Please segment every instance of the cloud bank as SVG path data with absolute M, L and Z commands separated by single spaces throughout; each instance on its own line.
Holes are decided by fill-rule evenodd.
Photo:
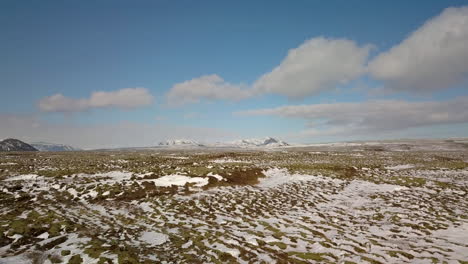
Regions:
M 120 90 L 108 92 L 101 91 L 93 92 L 89 98 L 76 99 L 67 97 L 61 94 L 57 94 L 43 98 L 38 103 L 38 108 L 44 112 L 75 112 L 84 111 L 96 108 L 108 108 L 131 109 L 151 104 L 153 102 L 154 98 L 146 88 L 126 88 Z
M 412 102 L 397 100 L 385 100 L 351 103 L 320 104 L 312 105 L 303 105 L 287 106 L 265 109 L 243 111 L 237 113 L 243 115 L 270 115 L 283 117 L 304 119 L 309 123 L 309 127 L 333 134 L 340 133 L 344 135 L 351 133 L 359 134 L 401 130 L 417 127 L 446 124 L 456 124 L 468 122 L 468 97 L 460 97 L 452 100 L 440 102 L 436 101 L 422 102 Z
M 424 93 L 449 88 L 467 80 L 468 66 L 468 7 L 462 7 L 460 8 L 447 8 L 438 16 L 428 21 L 421 27 L 415 31 L 399 44 L 390 49 L 390 50 L 379 55 L 369 63 L 369 70 L 371 75 L 376 79 L 381 80 L 385 83 L 387 88 L 397 91 L 409 91 L 419 93 Z

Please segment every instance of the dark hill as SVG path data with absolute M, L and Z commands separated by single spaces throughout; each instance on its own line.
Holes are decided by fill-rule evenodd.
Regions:
M 0 151 L 38 151 L 37 149 L 30 145 L 24 142 L 17 139 L 15 139 L 9 138 L 2 141 L 0 141 Z

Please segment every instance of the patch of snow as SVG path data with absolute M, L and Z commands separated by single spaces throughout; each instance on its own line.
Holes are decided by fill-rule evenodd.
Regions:
M 260 183 L 256 186 L 263 187 L 274 187 L 283 184 L 295 182 L 299 181 L 303 181 L 320 180 L 322 176 L 317 176 L 297 174 L 290 174 L 288 170 L 283 168 L 284 169 L 276 168 L 272 168 L 262 172 L 267 176 L 260 179 Z
M 77 197 L 78 196 L 78 192 L 73 188 L 70 188 L 66 190 L 74 197 Z
M 185 249 L 189 247 L 194 243 L 190 240 L 191 241 L 189 241 L 181 246 L 184 250 Z
M 456 226 L 452 226 L 448 227 L 450 228 L 433 231 L 434 236 L 439 238 L 443 238 L 455 243 L 463 244 L 467 244 L 468 240 L 467 236 L 468 232 L 468 223 L 464 222 L 466 223 L 462 223 L 460 226 L 454 227 Z
M 172 185 L 183 186 L 187 183 L 194 183 L 196 187 L 200 187 L 204 186 L 208 184 L 208 178 L 204 177 L 188 177 L 188 176 L 173 174 L 175 175 L 169 175 L 161 177 L 157 179 L 152 180 L 152 182 L 154 182 L 156 186 L 168 187 Z
M 211 162 L 216 163 L 244 163 L 246 162 L 241 160 L 237 160 L 231 159 L 224 158 L 220 159 L 216 159 L 211 161 Z
M 238 249 L 234 248 L 229 248 L 223 244 L 219 243 L 214 243 L 212 246 L 212 248 L 214 248 L 218 250 L 229 254 L 236 258 L 240 255 L 240 251 Z
M 169 156 L 168 158 L 176 159 L 183 160 L 189 159 L 189 157 L 181 156 Z
M 25 255 L 19 255 L 15 256 L 8 256 L 0 259 L 0 263 L 4 263 L 5 264 L 9 263 L 22 264 L 30 264 L 32 263 L 30 258 Z
M 212 174 L 214 173 L 210 172 L 206 175 L 209 176 L 216 178 L 218 181 L 222 181 L 224 178 L 221 176 L 217 174 Z
M 168 241 L 168 236 L 164 234 L 152 231 L 146 231 L 148 232 L 143 232 L 142 236 L 141 234 L 140 240 L 144 242 L 153 246 L 155 246 L 163 244 Z
M 151 208 L 151 203 L 147 202 L 143 202 L 139 204 L 139 206 L 143 211 L 148 212 L 152 212 L 154 211 L 152 207 Z
M 377 184 L 361 180 L 353 180 L 341 191 L 337 194 L 332 195 L 326 198 L 333 202 L 330 202 L 326 204 L 322 204 L 322 206 L 327 206 L 342 207 L 348 210 L 352 210 L 354 208 L 361 207 L 365 205 L 374 203 L 372 199 L 368 197 L 374 193 L 389 192 L 395 192 L 403 190 L 407 190 L 408 188 L 404 186 L 388 184 Z
M 31 180 L 35 180 L 42 177 L 35 174 L 26 174 L 24 175 L 20 175 L 8 178 L 3 181 L 13 181 L 24 180 L 22 181 Z
M 384 167 L 385 169 L 390 170 L 397 170 L 410 169 L 415 167 L 415 166 L 410 164 L 406 164 L 404 165 L 400 165 L 392 166 Z
M 4 166 L 17 165 L 17 163 L 11 162 L 7 162 L 5 163 L 0 163 L 0 166 Z
M 48 239 L 49 237 L 49 233 L 47 232 L 45 232 L 43 233 L 38 236 L 37 237 L 37 238 L 44 239 Z
M 96 198 L 98 194 L 98 192 L 94 190 L 90 191 L 87 195 L 92 198 Z
M 120 171 L 110 171 L 112 172 L 103 173 L 99 173 L 94 175 L 94 176 L 101 177 L 109 177 L 116 181 L 129 180 L 131 177 L 133 173 L 132 172 Z

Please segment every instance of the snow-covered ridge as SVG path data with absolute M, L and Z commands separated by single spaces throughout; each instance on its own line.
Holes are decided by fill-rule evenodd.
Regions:
M 172 140 L 168 140 L 161 142 L 159 142 L 158 146 L 166 146 L 170 147 L 171 146 L 204 146 L 204 145 L 194 140 L 186 139 L 170 139 Z
M 231 143 L 232 145 L 240 147 L 279 147 L 288 146 L 290 145 L 286 142 L 272 137 L 265 137 L 267 138 L 259 139 L 244 139 L 235 141 Z
M 63 144 L 59 144 L 43 142 L 35 142 L 30 144 L 32 145 L 32 146 L 40 151 L 76 151 L 81 150 L 68 145 Z
M 243 139 L 230 142 L 219 142 L 212 144 L 205 144 L 194 140 L 184 139 L 167 140 L 159 143 L 158 146 L 163 147 L 209 147 L 220 148 L 218 147 L 225 148 L 253 148 L 270 147 L 275 148 L 273 147 L 278 147 L 291 146 L 284 141 L 271 137 L 267 137 L 260 139 Z

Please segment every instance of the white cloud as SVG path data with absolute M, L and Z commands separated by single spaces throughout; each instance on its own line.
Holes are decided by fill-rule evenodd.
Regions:
M 328 39 L 320 37 L 308 40 L 297 48 L 291 49 L 285 59 L 275 68 L 270 72 L 263 75 L 254 83 L 253 89 L 261 93 L 275 93 L 285 95 L 292 98 L 299 98 L 305 96 L 316 94 L 323 91 L 328 91 L 355 79 L 365 72 L 365 66 L 371 45 L 359 46 L 353 41 L 345 39 Z
M 378 55 L 369 62 L 368 57 L 373 45 L 359 45 L 352 40 L 317 37 L 306 41 L 298 47 L 290 50 L 282 62 L 271 71 L 261 76 L 250 86 L 234 85 L 226 82 L 217 75 L 207 75 L 174 85 L 168 93 L 168 99 L 171 104 L 182 104 L 198 102 L 202 99 L 215 99 L 238 100 L 261 94 L 277 94 L 284 95 L 290 98 L 299 98 L 316 94 L 334 89 L 360 77 L 368 72 L 374 79 L 383 81 L 384 86 L 383 90 L 387 92 L 406 91 L 421 93 L 450 88 L 468 81 L 468 7 L 447 8 L 438 16 L 428 21 L 399 44 L 389 50 Z
M 147 124 L 135 122 L 103 123 L 94 125 L 74 124 L 69 122 L 58 124 L 42 120 L 36 116 L 3 114 L 0 113 L 0 124 L 2 124 L 2 129 L 0 129 L 0 140 L 3 138 L 17 138 L 26 142 L 34 142 L 41 141 L 66 144 L 86 149 L 104 148 L 113 147 L 123 147 L 154 146 L 160 141 L 170 138 L 189 138 L 203 142 L 208 141 L 224 140 L 227 138 L 232 138 L 234 134 L 225 130 L 206 127 L 197 127 L 181 125 L 173 125 L 155 121 L 153 124 Z
M 316 135 L 334 135 L 339 134 L 344 135 L 353 133 L 354 135 L 390 131 L 395 131 L 404 130 L 410 128 L 447 124 L 459 124 L 468 122 L 468 97 L 460 97 L 455 99 L 447 101 L 412 102 L 395 100 L 386 100 L 352 103 L 341 103 L 308 105 L 286 106 L 275 108 L 244 111 L 238 113 L 245 115 L 271 115 L 292 118 L 296 118 L 303 119 L 309 122 L 309 126 Z
M 83 111 L 95 108 L 105 108 L 112 107 L 126 109 L 130 109 L 151 104 L 153 102 L 154 98 L 146 88 L 126 88 L 120 90 L 108 92 L 101 91 L 93 92 L 89 98 L 75 99 L 67 97 L 61 94 L 57 94 L 43 98 L 38 102 L 38 106 L 41 111 L 48 112 L 74 112 Z
M 254 96 L 259 94 L 274 93 L 285 95 L 294 98 L 310 95 L 329 90 L 355 79 L 365 72 L 366 59 L 372 46 L 368 45 L 360 47 L 353 41 L 344 39 L 329 39 L 318 37 L 307 41 L 298 47 L 289 51 L 285 59 L 272 71 L 263 75 L 251 86 L 239 85 L 228 83 L 216 74 L 203 76 L 174 85 L 167 94 L 168 103 L 172 105 L 180 105 L 198 102 L 203 99 L 215 100 L 219 99 L 236 101 Z
M 212 75 L 206 75 L 184 82 L 175 84 L 170 90 L 167 95 L 167 100 L 170 105 L 180 105 L 199 102 L 202 99 L 214 100 L 221 99 L 238 101 L 236 100 L 244 99 L 251 96 L 251 91 L 242 85 L 237 85 L 231 84 L 223 80 L 220 76 L 214 74 Z
M 447 8 L 438 16 L 428 21 L 398 45 L 395 46 L 390 50 L 379 55 L 369 63 L 369 68 L 371 75 L 375 78 L 386 82 L 387 88 L 399 91 L 411 91 L 419 93 L 432 91 L 440 89 L 449 88 L 466 80 L 468 71 L 468 7 L 462 7 L 460 8 Z

